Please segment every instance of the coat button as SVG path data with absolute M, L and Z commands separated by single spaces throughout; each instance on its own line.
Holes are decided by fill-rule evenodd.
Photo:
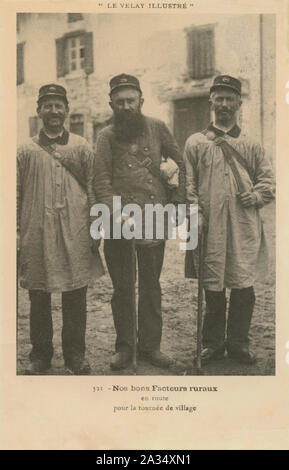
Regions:
M 148 183 L 153 183 L 153 181 L 154 180 L 150 179 L 149 178 Z
M 151 199 L 153 200 L 155 197 L 154 195 L 151 195 L 150 198 Z
M 149 150 L 148 147 L 144 147 L 144 151 L 147 152 Z
M 132 164 L 128 164 L 128 167 L 131 168 L 132 166 Z

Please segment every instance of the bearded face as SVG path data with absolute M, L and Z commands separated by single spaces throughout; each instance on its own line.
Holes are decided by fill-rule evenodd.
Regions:
M 130 142 L 136 139 L 142 132 L 144 128 L 144 118 L 141 112 L 141 109 L 143 104 L 143 100 L 139 91 L 132 88 L 123 88 L 125 89 L 116 90 L 112 95 L 110 105 L 114 113 L 114 123 L 116 136 L 119 141 Z

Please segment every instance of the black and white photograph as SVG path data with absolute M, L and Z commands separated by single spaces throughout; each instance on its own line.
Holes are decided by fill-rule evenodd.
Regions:
M 276 102 L 276 18 L 274 14 L 194 14 L 189 10 L 187 14 L 85 13 L 17 13 L 17 369 L 17 375 L 168 376 L 275 376 L 275 284 Z M 170 237 L 164 229 L 162 235 L 136 236 L 137 227 L 145 230 L 147 206 L 155 208 L 155 220 L 164 220 L 164 209 L 168 204 L 173 212 L 175 225 L 185 227 L 188 238 Z M 196 242 L 193 247 L 188 243 L 192 233 L 191 207 L 196 207 Z M 139 224 L 131 216 L 132 205 L 139 206 L 142 216 Z M 106 219 L 100 225 L 99 210 L 104 207 Z

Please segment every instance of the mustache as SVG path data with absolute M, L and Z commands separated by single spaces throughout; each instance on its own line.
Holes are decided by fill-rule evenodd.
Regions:
M 55 114 L 57 113 L 49 113 L 51 114 L 47 114 L 47 118 L 60 118 L 64 116 L 62 115 L 64 114 L 60 113 Z
M 127 110 L 121 110 L 115 115 L 115 119 L 118 121 L 124 121 L 122 120 L 132 121 L 137 120 L 140 113 L 135 111 Z
M 218 109 L 217 112 L 229 112 L 227 113 L 233 112 L 228 108 L 223 107 L 223 108 Z

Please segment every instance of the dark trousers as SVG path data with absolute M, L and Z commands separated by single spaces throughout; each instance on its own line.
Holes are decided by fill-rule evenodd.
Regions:
M 62 342 L 63 355 L 65 363 L 69 365 L 70 361 L 76 359 L 83 359 L 85 354 L 86 307 L 86 296 L 87 286 L 82 288 L 62 293 L 62 311 L 63 315 Z M 53 355 L 53 328 L 51 310 L 51 294 L 40 290 L 29 290 L 30 304 L 30 336 L 32 347 L 30 355 L 30 360 L 40 359 L 50 363 Z
M 227 338 L 225 337 L 226 331 L 226 305 L 225 288 L 222 292 L 205 291 L 206 303 L 206 312 L 203 325 L 203 346 L 218 349 L 224 347 L 226 341 L 227 347 L 239 348 L 249 343 L 248 335 L 255 302 L 255 296 L 253 287 L 241 289 L 231 289 L 227 326 Z
M 161 341 L 162 329 L 161 298 L 161 290 L 159 280 L 162 268 L 164 256 L 165 243 L 163 242 L 155 246 L 137 245 L 136 248 L 138 263 L 138 290 L 139 294 L 138 311 L 138 350 L 144 352 L 159 350 Z M 104 253 L 109 273 L 112 280 L 114 291 L 111 302 L 113 317 L 117 336 L 115 347 L 116 351 L 131 351 L 133 344 L 133 328 L 130 285 L 128 281 L 132 267 L 131 262 L 131 253 L 132 245 L 130 241 L 122 239 L 120 240 L 105 240 L 104 247 Z

